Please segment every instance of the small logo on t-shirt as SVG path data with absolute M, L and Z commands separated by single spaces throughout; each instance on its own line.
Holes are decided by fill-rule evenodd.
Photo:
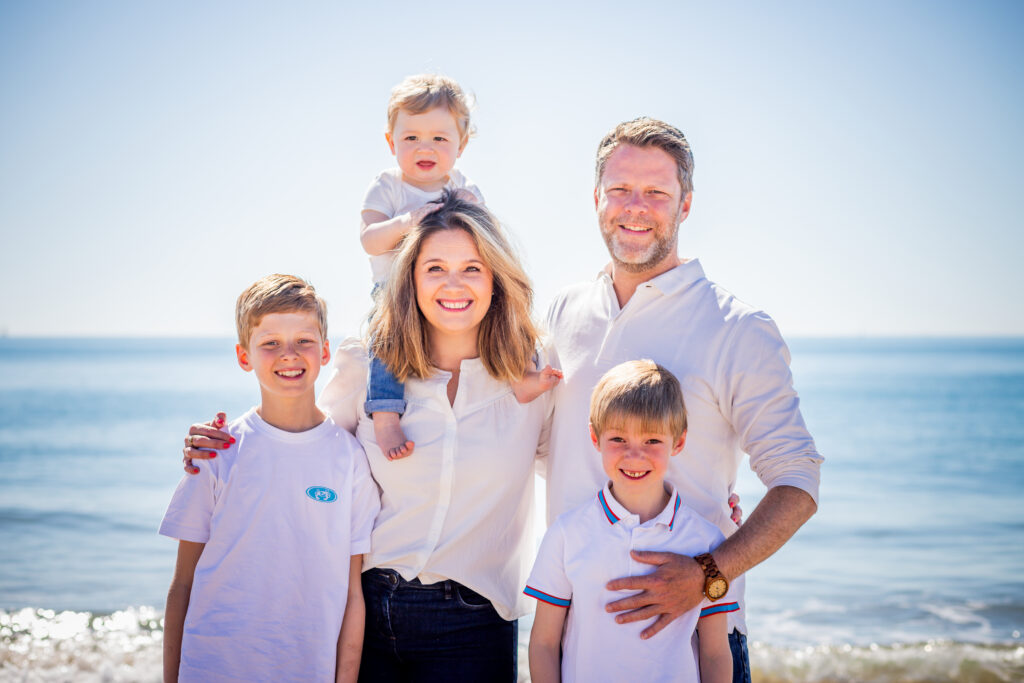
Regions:
M 306 495 L 315 501 L 328 503 L 336 500 L 338 496 L 335 491 L 329 488 L 321 486 L 313 486 L 306 489 Z

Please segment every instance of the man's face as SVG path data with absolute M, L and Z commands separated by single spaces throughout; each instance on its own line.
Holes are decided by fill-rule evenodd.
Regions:
M 689 212 L 691 193 L 684 196 L 678 179 L 676 163 L 668 153 L 657 147 L 639 147 L 622 143 L 607 159 L 603 174 L 595 190 L 595 202 L 602 234 L 615 266 L 630 272 L 650 271 L 675 262 L 678 226 Z

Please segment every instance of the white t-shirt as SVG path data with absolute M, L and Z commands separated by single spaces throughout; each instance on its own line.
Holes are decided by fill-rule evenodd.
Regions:
M 725 538 L 717 528 L 686 505 L 673 487 L 666 508 L 654 518 L 641 524 L 638 516 L 630 513 L 613 496 L 607 486 L 581 506 L 560 516 L 546 532 L 524 593 L 538 599 L 569 610 L 562 642 L 562 681 L 627 681 L 700 683 L 695 636 L 699 616 L 740 610 L 738 604 L 727 597 L 713 604 L 707 600 L 674 620 L 655 637 L 645 640 L 639 636 L 655 619 L 619 625 L 604 606 L 630 593 L 607 591 L 606 584 L 613 579 L 651 573 L 657 567 L 631 559 L 631 550 L 664 551 L 693 556 L 715 549 Z M 590 456 L 601 459 L 591 448 Z
M 372 525 L 379 508 L 379 496 L 358 441 L 328 418 L 315 428 L 299 433 L 286 432 L 265 423 L 253 409 L 226 428 L 238 442 L 211 460 L 196 460 L 200 473 L 184 476 L 176 489 L 159 530 L 165 536 L 206 544 L 197 565 L 182 637 L 180 681 L 334 681 L 337 641 L 347 600 L 350 556 L 369 552 Z
M 365 449 L 373 477 L 381 487 L 381 510 L 372 533 L 372 550 L 364 559 L 364 568 L 382 567 L 397 570 L 403 578 L 429 584 L 451 579 L 486 597 L 500 616 L 508 621 L 527 615 L 532 603 L 521 593 L 534 551 L 532 528 L 535 456 L 546 437 L 551 408 L 550 391 L 526 405 L 517 402 L 509 384 L 492 378 L 479 359 L 462 360 L 454 406 L 448 403 L 447 384 L 452 374 L 440 370 L 427 379 L 410 378 L 405 384 L 406 411 L 400 419 L 405 435 L 416 444 L 411 456 L 389 462 L 376 443 L 373 424 L 364 411 L 367 355 L 359 340 L 347 339 L 334 351 L 334 373 L 318 400 L 341 427 L 353 430 Z
M 392 168 L 381 172 L 371 183 L 363 200 L 362 211 L 371 210 L 380 212 L 391 218 L 418 209 L 428 203 L 440 198 L 442 190 L 431 192 L 425 191 L 404 182 L 400 168 Z M 386 280 L 396 256 L 397 250 L 369 257 L 374 283 L 380 283 Z M 484 201 L 481 190 L 457 169 L 452 169 L 449 174 L 449 179 L 444 189 L 465 189 L 473 193 L 482 204 Z
M 552 365 L 561 369 L 566 376 L 554 390 L 555 404 L 547 466 L 547 513 L 549 521 L 586 501 L 607 481 L 600 458 L 594 458 L 588 430 L 590 396 L 600 377 L 613 366 L 628 360 L 650 358 L 670 369 L 680 382 L 688 414 L 688 434 L 684 450 L 672 459 L 666 478 L 675 483 L 687 504 L 729 536 L 736 531 L 727 501 L 735 485 L 738 467 L 747 453 L 751 467 L 767 487 L 785 485 L 800 488 L 817 501 L 821 458 L 803 420 L 789 365 L 789 351 L 772 319 L 708 280 L 695 258 L 642 284 L 620 310 L 610 275 L 603 271 L 595 280 L 575 285 L 560 293 L 550 307 L 547 320 Z M 730 627 L 746 633 L 741 591 L 736 593 L 742 610 L 730 615 Z

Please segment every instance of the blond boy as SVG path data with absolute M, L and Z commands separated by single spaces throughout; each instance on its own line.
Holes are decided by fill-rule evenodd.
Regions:
M 727 636 L 726 614 L 739 608 L 718 594 L 672 622 L 658 638 L 641 639 L 646 623 L 617 624 L 604 606 L 622 596 L 606 589 L 607 582 L 620 576 L 641 573 L 646 566 L 631 560 L 630 550 L 668 551 L 696 557 L 709 552 L 725 539 L 719 529 L 684 504 L 672 484 L 663 480 L 670 460 L 684 448 L 686 431 L 686 415 L 679 383 L 668 370 L 648 359 L 620 364 L 604 374 L 591 397 L 590 430 L 592 442 L 600 453 L 608 484 L 588 503 L 559 517 L 546 533 L 524 593 L 539 600 L 528 653 L 532 678 L 536 683 L 627 680 L 720 683 L 732 680 L 732 659 Z
M 361 653 L 365 611 L 361 588 L 362 554 L 370 551 L 370 535 L 380 502 L 359 442 L 318 409 L 314 401 L 315 379 L 330 357 L 326 326 L 326 307 L 311 285 L 294 276 L 271 274 L 243 291 L 236 304 L 237 360 L 243 370 L 254 373 L 260 387 L 260 404 L 227 426 L 231 438 L 222 452 L 196 463 L 199 473 L 182 478 L 162 522 L 159 533 L 179 539 L 178 557 L 166 605 L 164 644 L 164 681 L 356 681 Z
M 387 279 L 399 245 L 409 231 L 440 206 L 438 202 L 444 190 L 454 191 L 462 199 L 480 203 L 484 201 L 480 189 L 454 167 L 472 133 L 469 100 L 457 82 L 444 76 L 426 74 L 407 77 L 393 89 L 388 105 L 386 141 L 398 165 L 379 174 L 370 185 L 363 202 L 360 234 L 362 246 L 370 257 L 375 291 Z M 405 408 L 404 387 L 371 352 L 371 362 L 364 411 L 373 419 L 375 436 L 383 454 L 391 460 L 412 454 L 414 444 L 406 439 L 399 420 Z M 513 384 L 516 397 L 522 404 L 531 401 L 558 383 L 562 373 L 547 367 L 540 371 L 529 372 L 522 380 Z

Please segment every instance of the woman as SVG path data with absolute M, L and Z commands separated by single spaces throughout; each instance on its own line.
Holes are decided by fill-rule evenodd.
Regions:
M 335 353 L 335 371 L 319 401 L 337 423 L 353 431 L 365 448 L 372 472 L 381 489 L 381 510 L 374 527 L 371 553 L 365 557 L 363 580 L 367 619 L 360 679 L 385 681 L 516 680 L 516 619 L 526 614 L 528 605 L 521 592 L 533 552 L 531 537 L 534 459 L 551 408 L 548 394 L 528 404 L 518 404 L 508 382 L 521 377 L 531 363 L 538 336 L 529 314 L 532 296 L 529 282 L 495 218 L 483 207 L 450 197 L 407 236 L 370 326 L 375 353 L 406 386 L 407 409 L 401 424 L 416 448 L 408 458 L 390 461 L 376 445 L 372 423 L 363 411 L 368 359 L 360 343 L 347 340 Z

